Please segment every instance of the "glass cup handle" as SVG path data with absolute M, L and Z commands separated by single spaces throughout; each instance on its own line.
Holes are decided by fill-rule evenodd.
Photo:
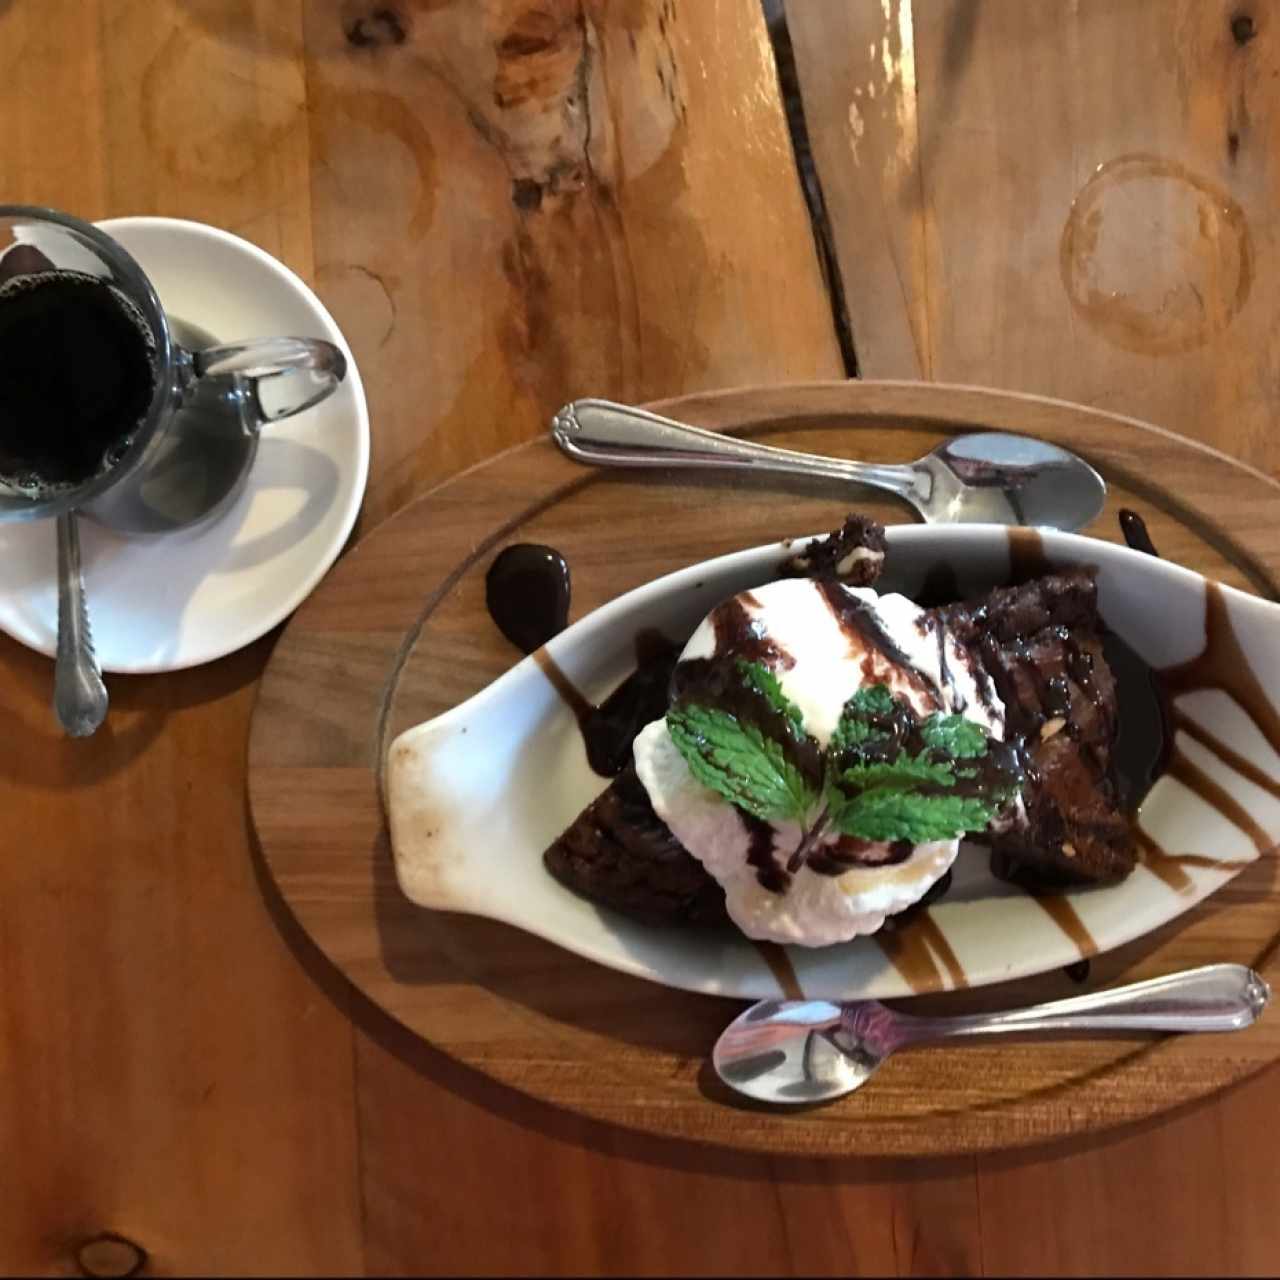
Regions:
M 253 432 L 266 424 L 286 418 L 315 405 L 335 391 L 346 375 L 347 361 L 342 351 L 328 341 L 313 338 L 279 337 L 209 347 L 191 353 L 191 369 L 197 378 L 230 377 L 246 402 L 246 426 Z

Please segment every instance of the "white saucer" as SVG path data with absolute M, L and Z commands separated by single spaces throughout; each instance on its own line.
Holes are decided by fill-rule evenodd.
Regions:
M 132 217 L 98 223 L 132 254 L 152 281 L 167 313 L 212 333 L 219 340 L 288 335 L 324 337 L 338 345 L 348 358 L 348 373 L 341 387 L 320 405 L 265 429 L 248 481 L 231 507 L 212 521 L 180 533 L 129 539 L 82 518 L 80 528 L 93 639 L 101 667 L 112 673 L 151 673 L 180 669 L 217 659 L 256 640 L 289 615 L 310 593 L 340 553 L 357 517 L 366 484 L 369 454 L 369 417 L 360 376 L 342 334 L 319 300 L 294 273 L 250 242 L 204 224 L 158 217 Z M 55 525 L 51 520 L 0 526 L 0 629 L 47 656 L 55 653 L 57 611 Z

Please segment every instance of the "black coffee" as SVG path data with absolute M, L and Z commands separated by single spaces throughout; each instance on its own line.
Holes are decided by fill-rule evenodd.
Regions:
M 155 340 L 141 312 L 114 286 L 92 275 L 68 271 L 15 275 L 2 280 L 8 256 L 0 265 L 0 478 L 30 491 L 81 483 L 106 467 L 126 445 L 146 414 L 153 394 Z

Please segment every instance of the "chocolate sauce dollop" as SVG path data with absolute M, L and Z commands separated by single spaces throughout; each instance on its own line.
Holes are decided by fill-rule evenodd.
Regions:
M 545 644 L 567 626 L 571 592 L 570 570 L 564 557 L 552 547 L 535 544 L 516 544 L 506 548 L 495 558 L 486 575 L 486 601 L 489 613 L 503 635 L 525 654 L 530 654 Z

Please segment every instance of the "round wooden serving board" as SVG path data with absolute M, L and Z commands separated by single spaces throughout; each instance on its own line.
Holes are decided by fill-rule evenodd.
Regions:
M 853 508 L 894 523 L 912 518 L 899 504 L 818 484 L 669 473 L 584 470 L 541 441 L 510 451 L 430 492 L 366 537 L 334 570 L 287 627 L 264 675 L 250 743 L 250 800 L 263 854 L 281 893 L 319 948 L 369 998 L 441 1050 L 539 1099 L 634 1129 L 745 1148 L 803 1155 L 942 1154 L 998 1148 L 1115 1125 L 1206 1095 L 1280 1056 L 1280 1019 L 1274 1012 L 1248 1032 L 1233 1035 L 979 1044 L 901 1055 L 864 1090 L 825 1108 L 779 1112 L 744 1104 L 718 1084 L 706 1063 L 709 1048 L 738 1003 L 677 992 L 614 973 L 501 924 L 417 909 L 397 889 L 379 795 L 379 762 L 394 735 L 461 702 L 518 660 L 484 610 L 484 573 L 496 552 L 513 541 L 548 542 L 567 554 L 573 573 L 573 619 L 660 574 L 727 551 L 833 527 Z M 804 449 L 882 462 L 918 457 L 949 433 L 983 427 L 1036 434 L 1078 450 L 1104 473 L 1112 490 L 1108 510 L 1089 533 L 1118 542 L 1116 510 L 1131 505 L 1145 517 L 1161 554 L 1234 585 L 1274 597 L 1280 561 L 1280 485 L 1229 458 L 1148 425 L 1061 402 L 983 390 L 933 385 L 851 382 L 709 393 L 656 406 L 684 420 Z M 1199 907 L 1151 936 L 1094 960 L 1088 987 L 1219 960 L 1253 964 L 1276 983 L 1280 907 L 1275 858 L 1264 858 Z M 923 999 L 913 1006 L 960 1012 L 1073 994 L 1082 988 L 1058 972 L 1014 984 Z

